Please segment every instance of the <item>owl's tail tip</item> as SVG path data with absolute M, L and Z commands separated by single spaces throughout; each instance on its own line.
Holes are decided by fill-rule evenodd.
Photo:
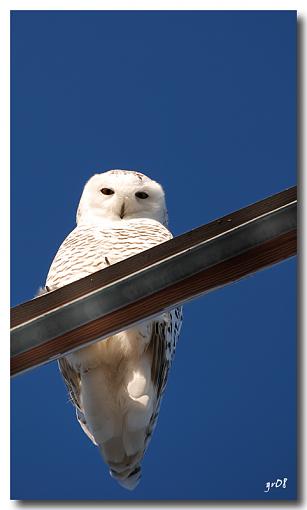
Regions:
M 125 473 L 120 473 L 111 468 L 110 472 L 111 476 L 116 479 L 119 484 L 126 489 L 133 491 L 139 483 L 141 478 L 141 469 L 140 465 L 137 465 L 128 475 L 126 471 Z

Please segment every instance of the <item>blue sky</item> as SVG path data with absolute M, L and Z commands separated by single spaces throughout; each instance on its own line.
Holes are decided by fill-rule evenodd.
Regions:
M 166 191 L 171 230 L 177 235 L 296 183 L 296 12 L 125 12 L 21 11 L 12 13 L 11 157 L 12 223 L 12 306 L 32 298 L 44 280 L 59 244 L 74 227 L 76 207 L 85 181 L 94 173 L 114 168 L 138 169 L 162 183 Z M 13 379 L 12 384 L 12 462 L 11 497 L 16 499 L 293 499 L 296 495 L 296 263 L 295 258 L 186 304 L 184 325 L 155 434 L 144 459 L 142 482 L 132 494 L 119 487 L 109 476 L 100 456 L 78 425 L 55 362 Z M 288 477 L 287 487 L 264 492 L 266 482 Z

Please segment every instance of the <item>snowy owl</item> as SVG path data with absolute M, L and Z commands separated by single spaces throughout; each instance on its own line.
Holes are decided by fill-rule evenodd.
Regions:
M 99 449 L 110 470 L 110 474 L 124 487 L 131 490 L 138 484 L 141 474 L 140 464 L 156 424 L 160 406 L 182 321 L 182 311 L 180 307 L 124 331 L 67 355 L 59 360 L 59 367 L 76 410 L 77 419 L 86 434 Z M 77 212 L 77 226 L 62 243 L 51 265 L 46 282 L 46 289 L 51 291 L 173 238 L 167 227 L 167 213 L 162 186 L 140 172 L 124 170 L 111 170 L 94 176 L 85 184 Z

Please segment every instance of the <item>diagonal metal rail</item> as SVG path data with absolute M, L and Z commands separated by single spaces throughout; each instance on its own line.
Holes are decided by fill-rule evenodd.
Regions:
M 204 293 L 235 281 L 256 271 L 296 255 L 297 202 L 295 186 L 184 234 L 57 290 L 17 306 L 11 309 L 11 375 L 15 375 L 62 356 L 67 353 L 104 338 L 142 321 L 157 315 Z

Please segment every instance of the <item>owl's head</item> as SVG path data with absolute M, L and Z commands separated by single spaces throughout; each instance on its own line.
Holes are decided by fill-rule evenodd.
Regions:
M 119 221 L 128 220 L 138 218 L 144 218 L 153 219 L 167 226 L 167 212 L 165 202 L 164 192 L 162 186 L 145 175 L 136 171 L 120 170 L 111 170 L 104 173 L 95 175 L 89 179 L 85 186 L 82 194 L 77 212 L 77 224 L 92 223 L 99 223 L 105 221 Z

